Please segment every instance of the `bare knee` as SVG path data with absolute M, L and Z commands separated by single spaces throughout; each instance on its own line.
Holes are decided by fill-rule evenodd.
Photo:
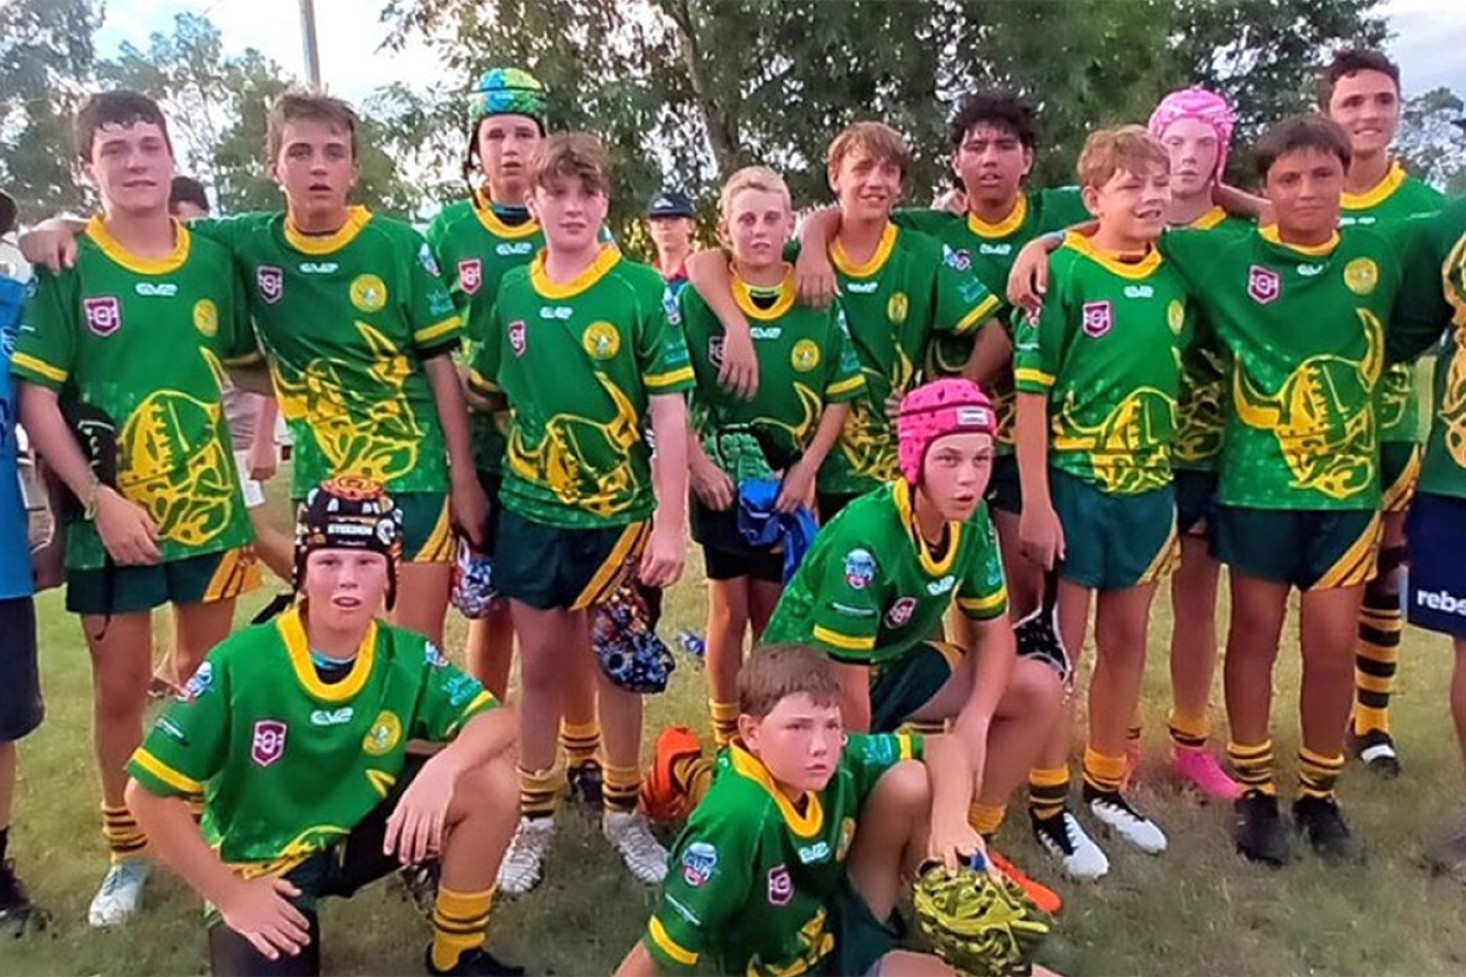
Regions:
M 501 811 L 508 817 L 516 814 L 519 797 L 519 780 L 515 764 L 510 754 L 506 751 L 475 767 L 465 771 L 457 778 L 449 811 L 449 821 L 457 821 L 484 811 Z
M 882 804 L 891 810 L 915 814 L 922 814 L 930 807 L 931 793 L 930 782 L 926 766 L 919 761 L 905 760 L 898 763 L 881 776 L 871 800 L 875 802 L 878 795 Z
M 1051 717 L 1057 715 L 1063 700 L 1063 685 L 1058 674 L 1052 667 L 1031 659 L 1021 658 L 1015 663 L 999 706 L 1000 713 L 1007 718 Z

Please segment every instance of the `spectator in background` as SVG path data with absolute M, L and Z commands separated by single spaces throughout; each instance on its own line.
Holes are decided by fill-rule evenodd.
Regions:
M 675 190 L 663 190 L 654 197 L 649 206 L 647 219 L 649 230 L 657 251 L 655 264 L 675 296 L 686 283 L 685 261 L 692 251 L 695 228 L 693 203 L 685 194 Z

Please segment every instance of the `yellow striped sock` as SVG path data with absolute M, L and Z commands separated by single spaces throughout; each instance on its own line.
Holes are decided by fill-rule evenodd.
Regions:
M 1375 730 L 1390 733 L 1388 712 L 1397 670 L 1403 622 L 1398 596 L 1376 592 L 1373 583 L 1366 590 L 1358 627 L 1359 642 L 1356 653 L 1356 699 L 1353 717 L 1354 731 L 1359 735 Z
M 1177 747 L 1188 749 L 1199 749 L 1204 747 L 1209 737 L 1209 721 L 1205 715 L 1198 717 L 1184 715 L 1173 708 L 1168 717 L 1168 728 L 1173 744 Z
M 594 719 L 589 722 L 581 724 L 562 722 L 559 736 L 560 744 L 564 752 L 567 766 L 573 768 L 581 767 L 597 760 L 600 746 L 600 730 L 598 722 Z
M 609 812 L 631 812 L 636 809 L 641 781 L 641 770 L 635 765 L 623 767 L 607 764 L 603 770 L 603 809 Z
M 1260 744 L 1246 745 L 1233 742 L 1228 742 L 1227 753 L 1237 779 L 1244 791 L 1255 790 L 1267 795 L 1276 795 L 1276 788 L 1273 778 L 1273 769 L 1274 759 L 1272 742 L 1269 738 Z
M 979 801 L 974 801 L 970 804 L 968 817 L 969 825 L 979 834 L 986 838 L 994 835 L 1001 826 L 1006 816 L 1006 805 L 995 805 L 985 804 Z
M 493 893 L 491 888 L 475 892 L 461 892 L 439 887 L 432 917 L 433 935 L 431 950 L 433 966 L 438 970 L 448 970 L 457 965 L 463 953 L 484 945 L 490 915 Z
M 727 746 L 737 734 L 737 721 L 739 713 L 739 704 L 735 702 L 722 702 L 710 699 L 708 703 L 709 707 L 715 746 L 720 749 Z
M 126 806 L 110 807 L 104 803 L 101 807 L 103 826 L 103 833 L 108 845 L 111 859 L 114 863 L 141 856 L 147 847 L 147 838 Z
M 1042 821 L 1061 813 L 1066 805 L 1070 786 L 1070 773 L 1067 765 L 1054 768 L 1032 768 L 1029 773 L 1029 792 L 1028 797 L 1031 814 Z
M 1344 766 L 1344 756 L 1340 754 L 1330 757 L 1302 747 L 1298 755 L 1300 764 L 1298 796 L 1325 799 L 1332 798 L 1338 777 Z
M 1087 746 L 1083 758 L 1083 772 L 1085 784 L 1093 790 L 1105 793 L 1118 793 L 1125 775 L 1126 759 L 1124 755 L 1112 756 L 1103 754 Z
M 540 771 L 532 771 L 519 767 L 520 787 L 520 809 L 523 816 L 529 818 L 552 817 L 557 808 L 559 796 L 565 785 L 565 772 L 563 767 L 557 765 Z

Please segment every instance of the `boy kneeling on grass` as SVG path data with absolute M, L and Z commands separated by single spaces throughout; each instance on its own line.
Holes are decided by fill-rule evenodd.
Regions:
M 716 776 L 676 844 L 661 898 L 643 937 L 617 969 L 618 977 L 691 972 L 708 956 L 717 973 L 948 975 L 955 971 L 936 956 L 898 949 L 900 933 L 893 917 L 905 881 L 921 871 L 918 910 L 925 932 L 966 968 L 981 958 L 983 971 L 1005 954 L 1006 968 L 1018 968 L 1048 926 L 1030 914 L 1019 895 L 957 870 L 959 856 L 979 850 L 977 836 L 947 852 L 931 852 L 948 864 L 926 867 L 934 780 L 961 766 L 947 751 L 952 736 L 925 741 L 915 734 L 846 734 L 841 714 L 841 686 L 834 662 L 814 648 L 789 643 L 757 649 L 739 673 L 738 738 L 718 755 Z M 969 919 L 987 913 L 981 935 L 960 948 L 949 937 L 951 919 L 927 897 L 953 885 L 967 889 L 957 911 Z
M 402 535 L 400 510 L 377 483 L 345 478 L 326 481 L 301 507 L 296 538 L 296 583 L 303 601 L 273 622 L 240 631 L 216 646 L 128 764 L 127 803 L 155 845 L 157 855 L 208 902 L 211 971 L 222 974 L 306 975 L 320 973 L 319 898 L 347 895 L 403 866 L 440 863 L 441 872 L 426 963 L 428 974 L 520 974 L 483 949 L 494 880 L 517 819 L 517 788 L 511 756 L 516 720 L 474 679 L 449 664 L 431 640 L 376 619 L 394 601 Z M 429 759 L 406 754 L 409 739 L 449 744 Z M 201 793 L 206 797 L 201 828 L 195 825 L 184 797 Z

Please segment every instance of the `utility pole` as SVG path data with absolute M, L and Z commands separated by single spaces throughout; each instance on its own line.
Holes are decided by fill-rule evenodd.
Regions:
M 312 89 L 319 91 L 321 86 L 320 68 L 314 10 L 314 0 L 299 0 L 302 26 L 302 35 L 306 68 L 309 84 Z

